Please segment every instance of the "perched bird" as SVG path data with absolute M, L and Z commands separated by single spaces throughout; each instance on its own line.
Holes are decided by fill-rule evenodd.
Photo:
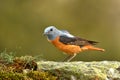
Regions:
M 95 50 L 100 51 L 104 51 L 106 50 L 99 48 L 93 46 L 97 43 L 99 42 L 97 42 L 88 40 L 78 37 L 74 36 L 67 31 L 65 30 L 60 30 L 58 29 L 54 26 L 50 26 L 46 28 L 45 27 L 44 34 L 45 35 L 46 35 L 49 42 L 50 42 L 56 47 L 60 50 L 64 52 L 70 56 L 66 57 L 64 61 L 68 61 L 68 62 L 72 60 L 76 55 L 77 54 L 83 51 L 88 50 Z

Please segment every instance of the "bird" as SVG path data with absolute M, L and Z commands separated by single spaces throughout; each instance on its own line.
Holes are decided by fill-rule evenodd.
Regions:
M 72 60 L 78 53 L 88 50 L 102 51 L 102 52 L 106 51 L 104 49 L 93 46 L 95 45 L 99 42 L 89 40 L 82 38 L 81 38 L 77 36 L 75 36 L 70 33 L 66 30 L 60 30 L 58 29 L 54 26 L 49 26 L 44 29 L 44 33 L 43 33 L 46 37 L 47 35 L 47 40 L 60 50 L 65 53 L 69 55 L 62 61 L 66 61 L 68 62 Z

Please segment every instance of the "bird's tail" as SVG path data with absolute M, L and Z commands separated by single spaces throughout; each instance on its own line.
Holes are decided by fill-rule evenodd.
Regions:
M 83 47 L 80 49 L 85 50 L 93 50 L 100 51 L 104 52 L 105 50 L 104 49 L 95 47 L 91 45 L 88 45 Z

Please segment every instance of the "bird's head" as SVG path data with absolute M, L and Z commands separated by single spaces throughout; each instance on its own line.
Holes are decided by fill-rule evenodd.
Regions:
M 54 26 L 50 26 L 46 28 L 45 27 L 44 34 L 44 35 L 48 37 L 49 40 L 53 40 L 57 37 L 61 35 L 62 32 L 59 30 Z

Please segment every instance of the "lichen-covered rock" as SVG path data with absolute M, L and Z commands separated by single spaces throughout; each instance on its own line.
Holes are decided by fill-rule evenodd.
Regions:
M 91 62 L 81 62 L 83 61 L 75 62 L 60 62 L 44 61 L 39 61 L 41 62 L 37 62 L 39 70 L 40 69 L 42 69 L 46 71 L 50 72 L 58 77 L 58 80 L 120 80 L 120 73 L 118 69 L 116 69 L 120 66 L 120 62 L 114 61 L 102 61 L 98 62 L 100 61 L 96 62 L 97 61 Z

